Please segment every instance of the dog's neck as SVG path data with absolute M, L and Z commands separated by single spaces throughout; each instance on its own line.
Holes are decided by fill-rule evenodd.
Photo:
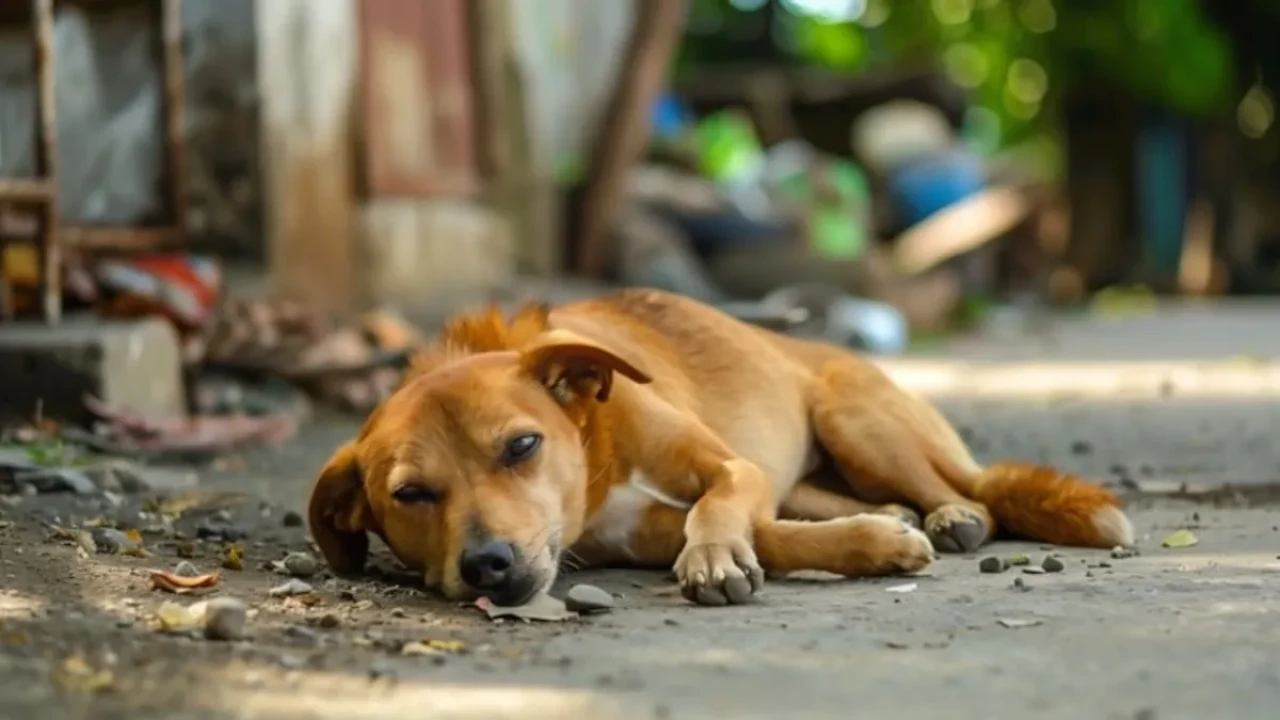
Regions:
M 619 465 L 614 444 L 613 425 L 610 414 L 605 406 L 594 404 L 585 409 L 585 416 L 580 427 L 587 469 L 586 506 L 585 519 L 589 521 L 604 504 L 612 487 L 617 481 L 622 469 Z

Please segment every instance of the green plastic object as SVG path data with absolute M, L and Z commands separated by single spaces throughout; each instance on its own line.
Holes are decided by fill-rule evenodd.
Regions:
M 701 171 L 707 177 L 717 181 L 729 181 L 743 179 L 755 174 L 763 161 L 764 153 L 750 120 L 739 111 L 727 110 L 706 116 L 697 126 Z
M 811 242 L 814 250 L 819 256 L 836 260 L 857 260 L 868 250 L 869 237 L 867 220 L 871 205 L 869 180 L 856 164 L 844 159 L 833 158 L 825 161 L 817 168 L 790 174 L 778 180 L 777 189 L 792 201 L 805 206 L 810 219 Z M 813 186 L 815 172 L 827 191 L 819 195 Z

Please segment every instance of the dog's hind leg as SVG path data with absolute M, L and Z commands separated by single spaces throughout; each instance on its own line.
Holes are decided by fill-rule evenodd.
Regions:
M 970 552 L 994 537 L 996 526 L 987 507 L 964 496 L 940 474 L 931 459 L 946 451 L 954 431 L 939 414 L 921 400 L 901 390 L 878 369 L 854 360 L 835 360 L 825 364 L 817 376 L 810 398 L 812 425 L 818 441 L 833 460 L 856 496 L 871 502 L 910 504 L 926 512 L 924 531 L 939 551 Z
M 920 517 L 915 511 L 901 505 L 893 504 L 876 505 L 863 502 L 847 495 L 830 491 L 807 480 L 803 480 L 795 485 L 783 501 L 779 513 L 780 518 L 794 520 L 822 521 L 864 514 L 876 514 L 892 516 L 902 520 L 915 527 L 920 527 Z
M 759 524 L 754 528 L 754 542 L 761 564 L 772 577 L 802 570 L 818 570 L 851 577 L 870 577 L 914 572 L 926 568 L 934 560 L 934 549 L 929 539 L 919 530 L 896 518 L 884 514 L 865 513 L 818 522 L 778 520 Z

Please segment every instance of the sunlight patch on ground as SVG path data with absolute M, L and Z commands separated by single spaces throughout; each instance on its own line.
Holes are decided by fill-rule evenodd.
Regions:
M 636 716 L 624 712 L 621 704 L 600 694 L 577 690 L 508 685 L 478 685 L 447 683 L 416 684 L 403 683 L 382 691 L 356 687 L 349 676 L 318 677 L 311 673 L 307 685 L 318 682 L 328 684 L 335 692 L 312 692 L 310 688 L 287 691 L 280 689 L 258 689 L 236 692 L 234 699 L 228 698 L 241 718 L 267 717 L 288 720 L 294 718 L 341 718 L 345 720 L 379 720 L 383 718 L 429 717 L 435 720 L 457 720 L 490 719 L 535 720 L 539 718 L 588 718 L 603 720 L 623 719 Z
M 1176 388 L 1177 397 L 1256 398 L 1280 396 L 1280 365 L 1231 362 L 1020 362 L 976 363 L 905 358 L 901 359 L 876 359 L 876 363 L 903 387 L 930 397 L 1011 398 L 1030 398 L 1047 396 L 1108 398 L 1122 395 L 1157 394 L 1167 387 Z
M 9 620 L 28 620 L 41 616 L 46 604 L 43 599 L 25 594 L 12 590 L 0 590 L 0 621 Z

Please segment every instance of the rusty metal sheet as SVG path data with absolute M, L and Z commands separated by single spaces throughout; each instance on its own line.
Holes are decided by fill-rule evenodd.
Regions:
M 360 0 L 361 85 L 363 116 L 361 132 L 366 193 L 372 196 L 429 197 L 443 195 L 456 196 L 474 193 L 477 185 L 472 133 L 473 107 L 465 0 Z

